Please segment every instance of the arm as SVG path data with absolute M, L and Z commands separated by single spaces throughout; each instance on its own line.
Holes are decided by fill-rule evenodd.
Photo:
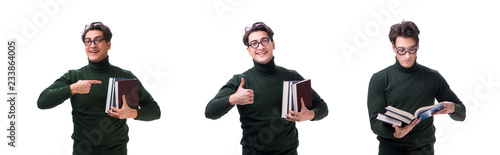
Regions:
M 92 84 L 101 84 L 101 81 L 95 80 L 78 80 L 77 82 L 73 83 L 71 79 L 78 79 L 77 77 L 73 77 L 70 75 L 74 75 L 70 71 L 55 81 L 52 85 L 47 88 L 40 94 L 37 104 L 40 109 L 49 109 L 54 107 L 62 103 L 73 95 L 76 94 L 87 94 L 90 92 Z
M 313 103 L 313 107 L 312 110 L 314 113 L 314 117 L 311 121 L 321 120 L 322 119 L 328 115 L 328 108 L 326 102 L 318 95 L 316 91 L 312 90 Z
M 394 138 L 394 134 L 395 130 L 394 128 L 388 125 L 386 125 L 382 122 L 377 120 L 376 118 L 379 112 L 380 113 L 385 113 L 385 108 L 387 104 L 384 88 L 385 90 L 386 84 L 386 79 L 383 79 L 375 74 L 371 77 L 369 84 L 367 103 L 368 109 L 371 128 L 374 133 L 382 137 L 389 138 Z
M 149 93 L 143 86 L 141 82 L 139 80 L 139 106 L 140 108 L 136 110 L 137 115 L 136 120 L 149 121 L 159 119 L 161 115 L 161 112 L 159 107 L 157 103 Z M 131 109 L 134 110 L 136 109 Z
M 312 106 L 313 106 L 311 110 L 307 109 L 301 98 L 301 104 L 302 108 L 301 112 L 290 111 L 290 114 L 287 114 L 285 120 L 292 121 L 304 121 L 309 120 L 313 121 L 320 120 L 327 116 L 328 114 L 328 109 L 327 105 L 324 101 L 315 90 L 311 88 L 312 90 Z M 294 79 L 304 80 L 304 78 L 297 72 L 293 70 L 291 70 L 292 76 L 295 76 Z
M 206 118 L 213 119 L 217 119 L 221 117 L 234 107 L 235 103 L 231 104 L 230 101 L 231 96 L 235 94 L 239 89 L 243 88 L 243 83 L 244 85 L 243 79 L 236 75 L 232 77 L 232 79 L 227 82 L 219 91 L 215 97 L 208 103 L 206 107 L 205 114 Z M 235 97 L 234 95 L 233 98 Z
M 436 94 L 436 99 L 442 104 L 444 104 L 444 108 L 436 113 L 437 114 L 448 114 L 453 120 L 460 121 L 464 121 L 466 117 L 466 110 L 465 106 L 462 102 L 450 88 L 448 84 L 444 78 L 439 73 L 439 79 L 438 81 L 440 82 L 438 90 Z
M 64 76 L 68 75 L 66 74 L 61 77 L 61 78 L 57 79 L 54 83 L 44 90 L 41 93 L 38 99 L 37 104 L 38 108 L 41 109 L 49 109 L 54 107 L 62 103 L 66 100 L 70 98 L 72 96 L 72 92 L 70 86 L 70 81 Z

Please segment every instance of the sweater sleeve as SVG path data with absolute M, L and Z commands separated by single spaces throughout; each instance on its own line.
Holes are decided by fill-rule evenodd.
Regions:
M 453 114 L 449 114 L 449 115 L 453 120 L 460 121 L 464 121 L 466 117 L 466 110 L 465 106 L 462 102 L 450 88 L 450 87 L 444 78 L 441 74 L 437 74 L 439 75 L 439 79 L 438 81 L 440 82 L 438 90 L 436 94 L 436 98 L 438 102 L 449 101 L 454 103 L 455 105 L 455 111 Z
M 320 120 L 327 116 L 329 111 L 328 112 L 328 108 L 326 102 L 319 96 L 317 92 L 313 89 L 312 92 L 313 103 L 313 107 L 312 110 L 314 111 L 315 115 L 315 117 L 311 120 L 313 121 Z
M 207 105 L 205 110 L 205 114 L 206 118 L 213 119 L 217 119 L 221 117 L 234 107 L 229 104 L 229 99 L 230 95 L 234 94 L 237 90 L 241 81 L 241 79 L 239 75 L 234 75 L 233 78 L 228 81 L 219 91 L 216 95 Z
M 367 103 L 368 109 L 371 128 L 374 133 L 379 136 L 386 138 L 394 138 L 393 134 L 395 130 L 394 129 L 394 128 L 381 122 L 376 119 L 378 113 L 383 113 L 385 112 L 385 108 L 387 105 L 386 97 L 385 93 L 385 89 L 387 81 L 388 80 L 384 79 L 377 74 L 374 74 L 371 78 L 369 83 Z
M 150 94 L 143 86 L 141 82 L 139 82 L 139 104 L 140 108 L 138 109 L 137 110 L 137 116 L 136 120 L 149 121 L 155 120 L 160 118 L 161 114 L 161 113 L 160 109 L 157 103 Z
M 72 96 L 70 86 L 75 81 L 71 81 L 70 75 L 71 75 L 70 71 L 62 76 L 47 88 L 41 92 L 37 102 L 37 105 L 39 109 L 49 109 L 54 107 L 62 103 L 66 100 L 70 98 Z

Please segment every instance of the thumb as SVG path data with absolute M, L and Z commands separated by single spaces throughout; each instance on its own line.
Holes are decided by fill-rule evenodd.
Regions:
M 245 82 L 244 78 L 241 78 L 241 82 L 239 88 L 243 89 L 244 87 Z
M 125 94 L 122 96 L 123 104 L 121 108 L 123 109 L 125 107 L 129 108 L 128 103 L 127 105 Z
M 396 125 L 394 123 L 392 126 L 395 130 L 400 128 Z
M 303 97 L 301 97 L 301 105 L 302 107 L 300 108 L 305 109 L 303 108 L 307 109 L 307 106 L 306 108 L 305 104 L 303 100 Z M 308 108 L 308 110 L 309 110 L 309 109 Z

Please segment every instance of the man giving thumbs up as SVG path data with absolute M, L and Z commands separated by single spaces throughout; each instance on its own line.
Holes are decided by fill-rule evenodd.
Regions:
M 217 119 L 223 116 L 236 105 L 240 115 L 240 120 L 243 131 L 243 136 L 241 140 L 243 154 L 281 154 L 292 155 L 297 154 L 298 140 L 298 132 L 294 123 L 309 120 L 319 120 L 327 116 L 328 112 L 327 105 L 316 92 L 312 89 L 312 99 L 313 105 L 312 109 L 303 108 L 302 112 L 294 113 L 286 119 L 281 119 L 281 106 L 283 81 L 303 80 L 304 78 L 294 70 L 289 70 L 285 68 L 275 65 L 273 51 L 275 48 L 275 43 L 273 39 L 273 32 L 268 26 L 261 22 L 257 22 L 250 27 L 246 27 L 243 41 L 247 48 L 248 53 L 252 58 L 255 66 L 241 74 L 237 74 L 224 85 L 206 107 L 205 116 L 210 119 Z

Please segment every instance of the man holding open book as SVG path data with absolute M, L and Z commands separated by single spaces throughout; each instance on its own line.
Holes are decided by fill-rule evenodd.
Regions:
M 253 57 L 254 67 L 241 74 L 234 75 L 219 91 L 217 95 L 208 103 L 205 113 L 206 117 L 212 119 L 218 119 L 224 115 L 236 105 L 240 115 L 240 120 L 243 131 L 243 136 L 241 142 L 243 149 L 243 154 L 282 154 L 290 155 L 297 154 L 298 140 L 298 132 L 295 126 L 295 122 L 299 121 L 315 120 L 319 120 L 327 116 L 328 112 L 327 105 L 316 92 L 312 89 L 312 109 L 307 109 L 302 101 L 302 107 L 300 112 L 291 111 L 285 119 L 281 119 L 283 82 L 286 81 L 305 80 L 302 76 L 295 71 L 286 69 L 282 67 L 275 65 L 273 51 L 275 48 L 275 43 L 273 39 L 273 32 L 270 27 L 261 22 L 256 22 L 252 26 L 245 29 L 245 34 L 243 38 L 243 42 L 247 47 L 248 54 Z
M 73 148 L 73 154 L 84 155 L 98 155 L 102 154 L 111 155 L 123 155 L 127 154 L 127 144 L 129 140 L 128 133 L 128 127 L 126 123 L 127 118 L 131 118 L 139 120 L 148 121 L 155 120 L 160 118 L 160 110 L 158 104 L 139 82 L 138 89 L 139 109 L 133 109 L 128 106 L 126 96 L 120 96 L 123 101 L 122 108 L 112 108 L 105 113 L 108 84 L 108 78 L 113 77 L 129 79 L 137 79 L 135 75 L 131 72 L 112 65 L 109 62 L 108 50 L 111 48 L 111 40 L 112 34 L 109 28 L 100 22 L 94 22 L 86 26 L 81 38 L 85 46 L 85 50 L 88 57 L 89 64 L 77 70 L 70 70 L 42 92 L 39 97 L 37 104 L 40 109 L 50 109 L 62 103 L 68 99 L 71 99 L 72 111 L 74 126 L 74 130 L 71 137 L 74 141 Z
M 396 56 L 396 63 L 374 74 L 371 79 L 369 85 L 367 105 L 369 113 L 371 128 L 374 133 L 378 135 L 377 138 L 380 142 L 379 147 L 379 154 L 383 155 L 404 154 L 434 154 L 435 132 L 435 128 L 433 124 L 433 117 L 426 117 L 439 114 L 448 114 L 453 120 L 462 121 L 465 119 L 465 106 L 450 88 L 447 82 L 437 71 L 424 66 L 416 62 L 417 54 L 419 47 L 419 31 L 416 25 L 410 21 L 403 21 L 390 27 L 389 37 L 393 50 Z M 390 119 L 395 119 L 400 116 L 407 116 L 410 115 L 409 120 L 401 125 L 388 124 L 389 121 L 381 121 L 380 116 Z M 426 116 L 411 117 L 414 111 L 425 111 L 431 113 Z M 434 100 L 438 101 L 440 105 L 433 106 Z M 403 113 L 412 113 L 405 115 L 399 115 Z M 419 112 L 414 114 L 418 116 Z

